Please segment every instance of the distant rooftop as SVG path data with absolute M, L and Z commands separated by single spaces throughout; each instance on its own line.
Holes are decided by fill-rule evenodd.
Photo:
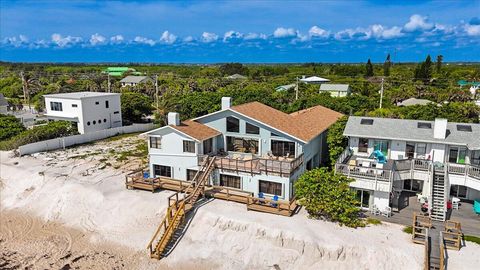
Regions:
M 141 83 L 147 80 L 151 80 L 151 78 L 146 76 L 128 76 L 124 78 L 119 82 L 128 83 Z
M 229 76 L 225 77 L 228 79 L 246 79 L 247 77 L 240 74 L 234 74 Z
M 309 77 L 300 79 L 301 82 L 308 83 L 314 83 L 312 84 L 318 83 L 316 84 L 320 83 L 329 82 L 330 80 L 328 79 L 315 76 L 313 76 Z
M 95 92 L 74 92 L 72 93 L 66 93 L 52 94 L 44 95 L 44 97 L 55 98 L 75 99 L 90 98 L 94 97 L 111 96 L 116 95 L 120 95 L 119 93 L 115 93 Z
M 349 88 L 349 84 L 321 84 L 320 87 L 320 91 L 333 91 L 348 92 Z
M 422 105 L 426 105 L 433 102 L 429 100 L 423 99 L 410 98 L 398 103 L 397 102 L 397 106 L 405 106 Z

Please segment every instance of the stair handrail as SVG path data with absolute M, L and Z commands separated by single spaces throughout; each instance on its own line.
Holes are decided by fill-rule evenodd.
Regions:
M 187 197 L 186 195 L 185 201 L 189 201 L 198 191 L 202 185 L 208 177 L 214 164 L 215 158 L 216 157 L 212 157 L 212 158 L 208 164 L 208 165 L 202 176 L 202 178 L 198 181 L 197 181 L 194 189 Z M 195 202 L 191 202 L 189 203 L 193 203 Z
M 165 235 L 169 235 L 170 231 L 172 231 L 175 229 L 173 225 L 177 219 L 181 218 L 184 215 L 185 211 L 185 201 L 182 201 L 179 206 L 175 214 L 171 220 L 171 221 L 157 244 L 158 245 L 160 244 L 163 239 L 164 242 L 166 238 L 162 237 Z M 167 237 L 169 238 L 165 241 L 169 241 L 171 237 Z M 183 214 L 181 214 L 182 212 Z
M 441 231 L 439 232 L 440 236 L 440 266 L 439 264 L 440 270 L 442 270 L 446 269 L 446 268 L 447 260 L 446 262 L 447 254 L 447 250 L 445 244 L 445 242 L 443 236 L 443 232 Z

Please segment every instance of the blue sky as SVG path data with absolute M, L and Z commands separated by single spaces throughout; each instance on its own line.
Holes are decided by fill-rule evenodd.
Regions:
M 264 62 L 363 62 L 370 58 L 376 62 L 382 62 L 387 53 L 391 53 L 394 61 L 422 61 L 427 54 L 444 56 L 445 61 L 480 61 L 480 0 L 460 1 L 231 1 L 184 1 L 180 2 L 136 1 L 0 1 L 0 61 L 50 62 L 148 62 L 167 63 Z

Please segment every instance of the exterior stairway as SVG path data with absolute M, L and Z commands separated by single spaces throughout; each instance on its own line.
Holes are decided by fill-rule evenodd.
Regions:
M 431 208 L 432 206 L 431 216 L 433 220 L 440 221 L 445 221 L 446 217 L 446 191 L 447 193 L 446 186 L 446 175 L 444 169 L 433 169 L 433 176 L 432 199 L 432 203 Z
M 186 215 L 193 207 L 195 203 L 204 192 L 205 185 L 207 184 L 208 179 L 214 168 L 215 157 L 206 159 L 200 170 L 196 174 L 190 186 L 185 189 L 186 193 L 182 199 L 179 191 L 168 198 L 168 206 L 165 217 L 160 224 L 147 247 L 149 249 L 151 258 L 160 259 L 164 256 L 167 248 L 172 246 L 172 240 L 179 239 L 181 234 L 179 232 L 185 229 L 184 223 Z

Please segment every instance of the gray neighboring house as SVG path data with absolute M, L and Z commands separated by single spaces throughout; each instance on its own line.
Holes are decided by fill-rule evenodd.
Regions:
M 433 102 L 429 100 L 423 99 L 410 98 L 405 100 L 401 102 L 399 102 L 398 101 L 397 106 L 402 107 L 408 106 L 421 105 L 426 105 Z
M 120 81 L 122 87 L 131 86 L 136 86 L 143 83 L 152 82 L 152 83 L 154 82 L 153 79 L 147 76 L 127 76 Z
M 235 80 L 239 79 L 242 80 L 247 79 L 247 77 L 239 74 L 235 74 L 231 75 L 226 77 L 226 78 L 231 80 Z
M 321 84 L 319 89 L 319 93 L 325 92 L 329 92 L 332 97 L 343 97 L 348 95 L 352 92 L 351 91 L 349 84 Z
M 446 220 L 447 202 L 461 199 L 469 201 L 480 200 L 480 124 L 449 122 L 445 119 L 436 119 L 432 121 L 363 117 L 350 116 L 346 125 L 343 135 L 348 137 L 348 146 L 337 161 L 335 167 L 336 173 L 341 173 L 356 180 L 349 185 L 357 192 L 357 196 L 363 209 L 377 209 L 388 212 L 394 209 L 402 210 L 406 206 L 403 199 L 416 194 L 419 200 L 427 201 L 432 218 L 436 220 Z
M 3 94 L 0 93 L 0 114 L 7 114 L 7 111 L 8 103 Z

